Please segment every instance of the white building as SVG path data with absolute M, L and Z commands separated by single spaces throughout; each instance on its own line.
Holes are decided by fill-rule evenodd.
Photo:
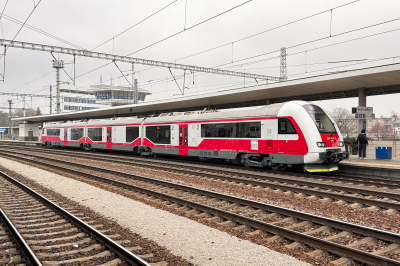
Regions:
M 104 108 L 112 106 L 128 104 L 134 103 L 134 93 L 132 88 L 101 84 L 102 85 L 95 85 L 88 87 L 76 87 L 72 84 L 60 84 L 60 104 L 61 112 L 64 113 Z M 52 100 L 50 105 L 50 100 L 46 98 L 46 104 L 43 106 L 49 106 L 50 110 L 50 113 L 56 113 L 56 86 L 50 86 L 45 89 L 45 94 L 51 96 Z M 152 93 L 138 88 L 138 101 L 139 103 L 144 101 L 146 96 Z
M 62 113 L 87 110 L 104 108 L 110 105 L 98 104 L 95 96 L 92 92 L 88 92 L 89 87 L 81 87 L 77 88 L 72 84 L 60 84 L 60 108 Z M 46 88 L 45 93 L 50 96 L 51 94 L 51 104 L 49 99 L 46 99 L 46 103 L 45 106 L 49 107 L 52 114 L 56 113 L 56 101 L 57 103 L 56 94 L 56 86 L 50 86 Z

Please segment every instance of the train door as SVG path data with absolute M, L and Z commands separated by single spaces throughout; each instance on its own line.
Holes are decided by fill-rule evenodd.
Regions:
M 107 149 L 111 149 L 112 147 L 111 142 L 112 144 L 112 127 L 107 127 Z
M 66 127 L 64 130 L 64 146 L 67 146 L 68 136 L 68 130 Z
M 179 155 L 188 155 L 188 126 L 187 124 L 185 125 L 179 125 Z
M 299 151 L 298 144 L 297 146 L 297 141 L 299 138 L 295 128 L 294 127 L 291 121 L 287 118 L 279 118 L 278 121 L 278 154 L 297 154 Z

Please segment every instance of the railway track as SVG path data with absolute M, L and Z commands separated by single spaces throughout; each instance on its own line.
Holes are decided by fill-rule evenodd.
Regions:
M 352 175 L 339 173 L 333 173 L 322 175 L 321 174 L 309 173 L 287 172 L 266 170 L 267 169 L 260 170 L 256 168 L 252 169 L 245 169 L 239 166 L 229 165 L 229 167 L 223 167 L 223 164 L 218 164 L 193 162 L 189 163 L 170 159 L 164 160 L 149 158 L 145 158 L 134 156 L 118 155 L 107 153 L 90 153 L 90 156 L 97 160 L 119 163 L 134 163 L 143 167 L 154 168 L 152 169 L 178 168 L 182 171 L 186 169 L 199 172 L 206 172 L 237 176 L 255 179 L 269 179 L 273 177 L 285 179 L 290 179 L 289 175 L 296 178 L 304 178 L 309 180 L 313 180 L 345 183 L 352 185 L 360 185 L 373 188 L 375 187 L 387 189 L 400 189 L 400 179 L 396 178 Z M 17 147 L 8 146 L 9 148 L 30 151 L 40 151 L 45 149 L 48 154 L 65 155 L 70 154 L 77 158 L 83 158 L 88 159 L 88 152 L 83 151 L 59 150 L 55 150 L 47 148 L 31 147 Z
M 283 241 L 288 249 L 304 249 L 308 255 L 316 257 L 330 257 L 334 265 L 351 262 L 352 260 L 366 264 L 387 265 L 400 265 L 397 253 L 400 249 L 400 235 L 384 231 L 309 214 L 223 194 L 150 178 L 106 169 L 46 158 L 39 160 L 39 156 L 7 153 L 7 158 L 12 157 L 30 164 L 68 173 L 91 182 L 109 185 L 122 193 L 126 193 L 183 212 L 188 216 L 194 216 L 199 219 L 203 218 L 218 224 L 232 227 L 236 230 L 245 232 L 250 235 L 264 236 L 266 242 L 276 242 Z M 5 156 L 4 151 L 0 155 Z
M 353 207 L 361 208 L 365 208 L 375 211 L 382 208 L 384 213 L 396 213 L 400 208 L 400 194 L 396 191 L 385 191 L 368 188 L 363 188 L 355 186 L 349 186 L 347 183 L 337 184 L 328 183 L 323 180 L 317 181 L 311 181 L 269 176 L 249 176 L 245 174 L 236 174 L 237 178 L 229 174 L 225 174 L 216 173 L 220 170 L 214 170 L 208 169 L 201 171 L 194 169 L 178 167 L 161 166 L 154 163 L 142 163 L 137 165 L 147 167 L 153 169 L 158 169 L 175 173 L 185 174 L 189 174 L 209 179 L 224 181 L 234 184 L 247 185 L 255 188 L 264 189 L 285 193 L 294 193 L 299 197 L 308 197 L 314 200 L 320 200 L 328 202 L 336 199 L 336 204 L 357 204 Z M 51 161 L 57 163 L 67 163 L 53 158 L 43 157 L 37 155 L 27 154 L 29 156 L 39 159 Z M 94 171 L 99 168 L 93 166 L 76 164 L 69 162 L 72 165 L 81 169 L 90 169 Z M 103 158 L 108 162 L 126 163 L 130 161 L 108 158 Z M 24 153 L 10 150 L 7 153 L 8 156 L 13 153 L 20 155 L 24 155 Z M 113 174 L 114 170 L 101 169 L 104 171 Z M 130 176 L 130 174 L 118 172 L 118 175 L 125 175 Z M 6 154 L 0 150 L 0 154 Z
M 130 265 L 151 266 L 142 258 L 147 256 L 133 254 L 132 251 L 137 251 L 141 247 L 131 245 L 130 241 L 112 239 L 121 239 L 120 235 L 113 233 L 112 228 L 105 228 L 103 224 L 89 218 L 73 209 L 69 210 L 62 208 L 49 199 L 44 197 L 20 182 L 0 171 L 0 206 L 2 218 L 6 223 L 7 230 L 0 230 L 0 243 L 3 242 L 0 248 L 0 253 L 5 258 L 0 257 L 0 265 L 17 265 L 14 263 L 22 262 L 28 265 L 43 265 L 47 266 L 68 264 L 69 265 L 102 265 L 106 266 L 121 265 Z M 7 232 L 11 232 L 14 242 L 4 240 L 9 239 Z M 162 262 L 154 265 L 167 265 Z M 14 246 L 21 247 L 21 252 Z

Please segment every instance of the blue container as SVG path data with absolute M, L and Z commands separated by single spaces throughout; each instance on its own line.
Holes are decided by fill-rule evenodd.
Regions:
M 392 159 L 392 147 L 376 147 L 376 159 Z
M 12 140 L 15 140 L 15 137 L 12 137 Z

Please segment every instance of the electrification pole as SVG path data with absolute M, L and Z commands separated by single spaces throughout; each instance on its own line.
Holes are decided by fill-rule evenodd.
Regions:
M 22 97 L 23 101 L 23 116 L 26 117 L 26 111 L 25 104 L 26 104 L 25 97 L 27 96 L 23 95 Z
M 281 47 L 280 64 L 280 81 L 286 81 L 287 79 L 287 70 L 286 55 L 287 57 L 286 49 L 284 46 L 282 49 Z
M 11 108 L 12 104 L 12 100 L 8 100 L 9 106 L 9 117 L 12 118 Z M 12 121 L 10 118 L 10 130 L 9 134 L 11 135 L 12 138 L 12 132 L 11 134 L 12 130 Z
M 53 60 L 53 68 L 57 69 L 56 70 L 56 112 L 58 115 L 61 111 L 60 104 L 60 69 L 64 68 L 64 64 L 63 60 Z

